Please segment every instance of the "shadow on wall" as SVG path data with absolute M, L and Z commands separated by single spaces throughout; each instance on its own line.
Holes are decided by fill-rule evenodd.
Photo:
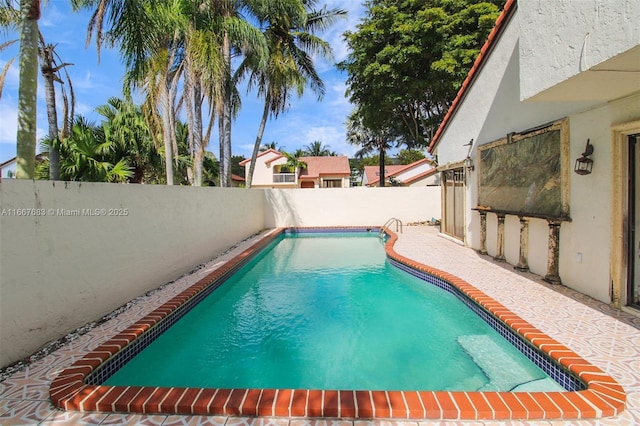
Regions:
M 286 226 L 303 226 L 304 222 L 298 213 L 294 202 L 289 191 L 277 190 L 267 190 L 265 194 L 267 205 L 271 206 L 274 222 L 273 227 L 282 226 L 286 223 Z M 272 224 L 266 223 L 267 227 Z

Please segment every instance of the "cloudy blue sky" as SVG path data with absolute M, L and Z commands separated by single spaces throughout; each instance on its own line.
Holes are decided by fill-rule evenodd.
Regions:
M 345 143 L 345 120 L 352 108 L 345 96 L 345 85 L 346 75 L 336 70 L 334 63 L 345 59 L 348 51 L 341 35 L 347 30 L 353 30 L 365 12 L 361 0 L 324 0 L 329 7 L 339 7 L 348 10 L 348 17 L 339 21 L 333 28 L 321 35 L 333 46 L 335 57 L 333 62 L 316 61 L 316 66 L 326 85 L 326 95 L 320 103 L 309 89 L 301 99 L 294 98 L 287 112 L 268 122 L 263 139 L 264 143 L 274 141 L 285 150 L 292 152 L 318 139 L 340 154 L 352 156 L 358 148 Z M 99 63 L 94 42 L 86 48 L 86 30 L 89 18 L 89 12 L 71 13 L 68 0 L 50 0 L 43 4 L 43 11 L 39 25 L 47 43 L 56 44 L 56 49 L 62 61 L 75 64 L 68 68 L 76 96 L 76 112 L 98 123 L 100 118 L 94 111 L 95 107 L 106 103 L 111 96 L 121 96 L 123 68 L 117 51 L 103 49 Z M 16 59 L 9 70 L 0 102 L 0 163 L 16 156 L 16 145 L 18 71 Z M 243 94 L 242 109 L 232 128 L 232 145 L 233 155 L 249 156 L 255 139 L 262 111 L 262 104 L 255 93 Z M 38 93 L 38 140 L 47 132 L 46 110 L 44 104 L 44 93 L 40 81 Z M 18 53 L 18 42 L 11 47 L 0 52 L 0 69 Z M 0 32 L 0 44 L 18 36 L 10 33 Z M 218 155 L 217 134 L 211 140 L 209 150 Z

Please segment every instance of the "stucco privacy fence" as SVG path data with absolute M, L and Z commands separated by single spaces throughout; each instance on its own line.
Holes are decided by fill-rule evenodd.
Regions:
M 36 181 L 5 179 L 0 182 L 0 356 L 0 368 L 27 357 L 44 345 L 87 323 L 98 319 L 141 294 L 177 278 L 250 236 L 266 228 L 293 226 L 362 225 L 380 226 L 393 216 L 405 223 L 429 220 L 440 216 L 440 187 L 401 188 L 297 189 L 280 190 L 260 189 L 175 187 L 147 185 Z

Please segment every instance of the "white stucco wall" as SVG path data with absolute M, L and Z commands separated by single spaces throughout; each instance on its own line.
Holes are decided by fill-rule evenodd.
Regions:
M 395 217 L 405 223 L 429 220 L 433 217 L 440 218 L 440 187 L 420 187 L 416 188 L 402 187 L 368 188 L 359 187 L 347 189 L 331 188 L 293 190 L 283 189 L 265 190 L 265 196 L 268 201 L 265 208 L 265 227 L 296 226 L 315 226 L 362 225 L 381 226 L 390 218 Z
M 0 200 L 3 214 L 0 219 L 0 367 L 28 355 L 45 343 L 109 312 L 133 298 L 176 278 L 263 228 L 263 194 L 236 189 L 153 186 L 13 180 L 0 182 Z M 82 209 L 90 209 L 99 216 L 83 215 Z
M 543 102 L 521 101 L 526 96 L 520 92 L 525 86 L 530 90 L 540 90 L 542 84 L 552 84 L 555 80 L 564 78 L 565 66 L 562 51 L 567 45 L 550 46 L 559 39 L 554 36 L 557 32 L 558 19 L 574 19 L 571 25 L 576 25 L 594 17 L 587 17 L 594 8 L 598 12 L 620 14 L 638 12 L 637 6 L 630 6 L 627 2 L 615 13 L 609 9 L 620 2 L 573 1 L 559 2 L 554 7 L 574 7 L 586 16 L 571 18 L 554 16 L 541 31 L 526 32 L 536 25 L 526 25 L 533 18 L 529 15 L 553 2 L 545 0 L 539 2 L 519 2 L 518 9 L 438 143 L 437 148 L 438 162 L 443 165 L 463 161 L 469 149 L 463 145 L 474 138 L 471 156 L 477 164 L 477 147 L 504 137 L 511 132 L 519 132 L 567 117 L 569 121 L 570 168 L 584 150 L 587 139 L 594 145 L 594 170 L 591 175 L 581 176 L 571 172 L 569 185 L 571 222 L 564 222 L 561 227 L 559 274 L 564 284 L 605 302 L 610 302 L 610 251 L 612 196 L 612 125 L 640 119 L 640 94 L 629 95 L 610 102 L 600 101 Z M 548 226 L 545 220 L 531 219 L 529 227 L 529 265 L 532 272 L 544 276 L 547 271 Z M 558 61 L 559 72 L 525 62 L 529 59 L 520 57 L 519 43 L 536 43 L 536 54 L 546 54 Z M 517 243 L 520 227 L 518 219 L 507 219 L 505 226 L 505 255 L 510 263 L 517 263 L 519 247 Z M 478 212 L 468 210 L 466 217 L 467 245 L 480 249 L 480 221 Z M 495 214 L 487 214 L 487 249 L 490 255 L 496 255 L 496 242 L 497 220 Z M 467 210 L 477 206 L 477 172 L 467 173 Z M 612 21 L 591 23 L 604 32 L 606 26 L 616 24 L 618 18 L 611 17 Z M 612 40 L 615 49 L 624 49 L 619 37 Z M 603 46 L 600 50 L 604 56 L 611 54 L 612 50 Z M 625 32 L 632 23 L 626 23 L 621 27 Z
M 88 322 L 96 320 L 132 299 L 180 276 L 261 229 L 278 226 L 366 225 L 379 226 L 391 217 L 398 217 L 404 222 L 427 220 L 440 214 L 440 188 L 388 188 L 263 190 L 259 189 L 173 187 L 162 186 L 11 180 L 0 180 L 0 345 L 0 368 L 29 355 L 45 344 Z
M 594 0 L 536 0 L 536 1 L 518 1 L 518 15 L 520 30 L 520 51 L 522 75 L 521 82 L 521 99 L 527 99 L 542 91 L 593 67 L 604 61 L 630 49 L 640 43 L 640 26 L 638 22 L 640 15 L 640 2 L 633 0 L 612 1 Z

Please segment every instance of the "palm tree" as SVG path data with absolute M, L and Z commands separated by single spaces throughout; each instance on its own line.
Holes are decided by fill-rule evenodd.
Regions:
M 220 0 L 216 3 L 216 14 L 219 18 L 218 30 L 224 76 L 220 88 L 220 100 L 217 109 L 219 123 L 220 171 L 220 187 L 231 187 L 231 123 L 239 108 L 239 102 L 232 70 L 232 58 L 234 52 L 243 52 L 250 55 L 259 66 L 264 66 L 268 49 L 263 34 L 243 17 L 242 12 L 249 16 L 258 17 L 263 15 L 260 10 L 261 7 L 277 7 L 281 5 L 300 0 L 274 0 L 266 2 L 259 0 Z
M 55 51 L 55 45 L 47 44 L 38 29 L 38 48 L 41 70 L 44 80 L 48 122 L 49 126 L 49 137 L 54 141 L 49 148 L 49 155 L 51 163 L 49 179 L 54 180 L 59 179 L 59 159 L 58 146 L 68 133 L 74 112 L 74 98 L 73 89 L 66 67 L 73 64 L 59 62 L 60 58 Z M 19 27 L 21 15 L 20 11 L 14 8 L 11 1 L 0 2 L 0 28 Z M 56 103 L 55 83 L 59 83 L 61 87 L 61 96 L 63 104 L 63 125 L 62 132 L 59 131 L 58 122 L 58 113 Z M 14 58 L 10 58 L 0 74 L 0 98 L 5 77 Z M 63 77 L 59 71 L 65 70 L 66 79 L 69 89 L 69 96 L 65 90 Z M 16 42 L 18 40 L 11 40 L 0 46 L 0 51 Z
M 162 158 L 156 149 L 141 108 L 129 99 L 123 100 L 112 96 L 107 104 L 97 107 L 96 111 L 106 119 L 102 124 L 106 142 L 111 143 L 111 156 L 115 160 L 125 159 L 133 173 L 128 182 L 133 183 L 144 183 L 146 179 L 157 182 L 159 177 L 156 171 L 162 168 Z
M 113 46 L 118 45 L 127 68 L 126 85 L 131 88 L 142 88 L 146 95 L 147 101 L 145 108 L 147 119 L 153 130 L 159 127 L 162 136 L 164 149 L 166 183 L 171 186 L 174 182 L 173 169 L 177 150 L 176 133 L 176 110 L 175 106 L 181 67 L 177 64 L 178 50 L 181 45 L 178 13 L 182 10 L 183 2 L 143 0 L 136 1 L 104 0 L 70 0 L 74 9 L 86 8 L 94 10 L 87 31 L 87 45 L 94 34 L 99 58 L 103 43 L 107 42 Z M 105 18 L 110 26 L 105 33 Z
M 37 92 L 39 35 L 38 22 L 41 14 L 40 5 L 40 0 L 20 0 L 20 13 L 21 29 L 20 34 L 19 73 L 18 111 L 17 150 L 17 161 L 16 178 L 33 179 L 35 175 L 35 156 L 37 133 Z
M 248 55 L 238 71 L 240 76 L 249 75 L 249 90 L 256 86 L 259 96 L 264 97 L 264 108 L 250 163 L 246 187 L 250 187 L 256 160 L 267 120 L 270 115 L 275 118 L 287 109 L 293 91 L 299 96 L 303 94 L 305 86 L 309 85 L 320 101 L 325 92 L 324 84 L 313 65 L 312 56 L 317 55 L 328 59 L 332 57 L 332 49 L 328 43 L 314 34 L 325 29 L 334 23 L 336 19 L 345 15 L 345 11 L 338 9 L 322 9 L 318 11 L 312 9 L 318 3 L 314 0 L 299 2 L 280 2 L 278 12 L 268 8 L 258 17 L 263 27 L 269 53 L 266 65 L 262 67 L 255 56 Z
M 283 146 L 279 146 L 275 141 L 271 141 L 273 142 L 263 144 L 260 148 L 259 151 L 262 152 L 266 151 L 270 149 L 272 149 L 281 152 L 284 148 Z
M 308 145 L 304 146 L 305 153 L 309 156 L 333 156 L 337 155 L 334 152 L 330 151 L 329 146 L 325 146 L 321 141 L 314 141 Z
M 380 186 L 385 187 L 385 171 L 386 151 L 392 147 L 394 143 L 394 139 L 390 130 L 386 129 L 374 131 L 364 126 L 361 118 L 356 110 L 349 115 L 347 122 L 347 141 L 351 144 L 360 146 L 362 148 L 356 152 L 356 157 L 361 158 L 373 152 L 379 152 L 379 166 Z
M 10 28 L 13 30 L 18 30 L 20 21 L 20 11 L 13 7 L 11 0 L 0 0 L 0 28 L 6 29 Z M 15 58 L 15 57 L 8 59 L 0 73 L 0 100 L 2 97 L 2 93 L 6 76 Z M 19 41 L 18 39 L 4 41 L 0 46 L 0 52 Z
M 82 117 L 76 117 L 69 136 L 66 140 L 64 145 L 60 145 L 61 158 L 60 167 L 61 179 L 72 181 L 107 182 L 127 182 L 133 175 L 132 171 L 127 158 L 117 158 L 114 154 L 114 144 L 106 139 L 103 128 L 87 121 Z M 43 140 L 43 147 L 45 152 L 53 141 L 48 137 Z M 48 173 L 49 161 L 45 161 L 40 165 L 45 170 L 40 170 L 40 174 Z
M 70 127 L 74 114 L 75 98 L 70 77 L 66 71 L 66 67 L 73 64 L 64 62 L 59 64 L 60 57 L 55 53 L 55 45 L 50 44 L 46 44 L 44 39 L 40 33 L 40 49 L 41 71 L 44 78 L 45 92 L 49 130 L 49 137 L 53 142 L 49 148 L 49 180 L 60 180 L 60 160 L 59 145 L 66 138 L 70 131 Z M 58 123 L 58 114 L 56 102 L 56 96 L 55 83 L 59 83 L 61 88 L 61 96 L 63 104 L 63 110 L 62 131 L 59 130 Z M 60 73 L 61 69 L 65 71 L 66 79 L 69 89 L 69 96 L 64 86 L 64 82 Z

